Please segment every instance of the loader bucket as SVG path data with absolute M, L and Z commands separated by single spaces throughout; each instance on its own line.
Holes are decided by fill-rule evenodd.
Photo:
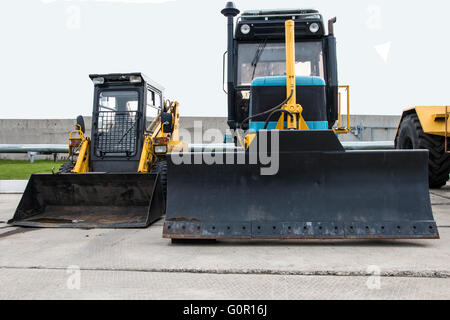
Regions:
M 30 179 L 14 216 L 8 223 L 17 226 L 65 228 L 145 228 L 164 214 L 165 206 L 162 191 L 157 174 L 119 173 L 121 174 L 89 173 L 87 174 L 33 174 Z
M 279 131 L 279 171 L 274 175 L 261 175 L 262 161 L 251 164 L 252 152 L 215 154 L 216 159 L 222 158 L 223 164 L 200 161 L 203 155 L 197 153 L 183 154 L 185 161 L 179 165 L 180 155 L 172 155 L 168 171 L 168 196 L 166 216 L 163 232 L 163 237 L 176 239 L 394 239 L 439 238 L 437 227 L 432 214 L 427 179 L 428 151 L 345 151 L 332 131 Z M 237 164 L 237 159 L 245 156 L 246 164 Z M 278 152 L 270 149 L 273 156 Z M 230 163 L 234 157 L 235 164 Z

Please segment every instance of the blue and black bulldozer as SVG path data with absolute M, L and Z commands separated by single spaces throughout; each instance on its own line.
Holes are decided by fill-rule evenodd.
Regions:
M 336 40 L 334 33 L 335 18 L 328 21 L 328 33 L 321 14 L 315 10 L 257 10 L 241 12 L 229 1 L 222 13 L 228 20 L 227 75 L 228 121 L 236 147 L 233 151 L 195 152 L 169 155 L 166 217 L 162 235 L 175 241 L 207 239 L 437 239 L 439 235 L 432 213 L 429 194 L 427 169 L 428 153 L 424 150 L 345 151 L 337 136 L 346 130 L 340 127 L 340 100 L 337 67 Z

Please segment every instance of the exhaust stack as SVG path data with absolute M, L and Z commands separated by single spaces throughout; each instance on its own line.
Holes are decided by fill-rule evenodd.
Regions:
M 233 54 L 234 50 L 234 39 L 233 35 L 234 21 L 234 17 L 238 15 L 240 12 L 235 6 L 234 2 L 227 2 L 226 6 L 221 12 L 227 19 L 228 24 L 227 25 L 228 40 L 227 53 L 228 58 L 227 63 L 227 79 L 228 101 L 228 124 L 232 129 L 236 129 L 236 113 L 234 105 L 235 99 L 235 93 L 233 80 L 234 78 L 233 70 L 234 60 Z

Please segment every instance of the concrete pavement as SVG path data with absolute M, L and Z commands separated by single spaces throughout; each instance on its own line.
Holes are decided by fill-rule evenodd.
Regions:
M 5 222 L 11 218 L 21 195 L 0 194 L 0 292 L 0 299 L 35 298 L 87 299 L 91 298 L 210 299 L 321 299 L 450 299 L 450 186 L 431 193 L 434 214 L 441 234 L 441 240 L 365 241 L 361 240 L 341 241 L 250 241 L 242 242 L 228 241 L 204 245 L 172 245 L 169 240 L 161 238 L 162 228 L 161 221 L 147 229 L 125 230 L 26 229 L 7 226 Z
M 27 181 L 21 180 L 0 180 L 0 194 L 21 194 L 25 190 L 27 183 Z
M 2 285 L 0 292 L 0 299 L 141 299 L 243 299 L 262 299 L 266 300 L 289 299 L 397 299 L 405 298 L 414 299 L 448 299 L 448 288 L 450 284 L 450 279 L 397 277 L 381 278 L 379 288 L 368 287 L 369 278 L 363 277 L 258 275 L 250 274 L 207 274 L 152 272 L 120 271 L 81 271 L 79 287 L 70 284 L 70 275 L 64 270 L 54 270 L 6 269 L 0 270 Z

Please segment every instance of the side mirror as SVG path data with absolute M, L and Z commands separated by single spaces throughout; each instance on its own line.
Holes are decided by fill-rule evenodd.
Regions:
M 81 130 L 84 135 L 85 131 L 85 124 L 83 116 L 79 115 L 76 120 L 76 128 L 77 130 Z
M 173 126 L 173 118 L 171 113 L 163 112 L 161 114 L 161 120 L 162 126 L 164 133 L 172 133 L 174 129 Z

